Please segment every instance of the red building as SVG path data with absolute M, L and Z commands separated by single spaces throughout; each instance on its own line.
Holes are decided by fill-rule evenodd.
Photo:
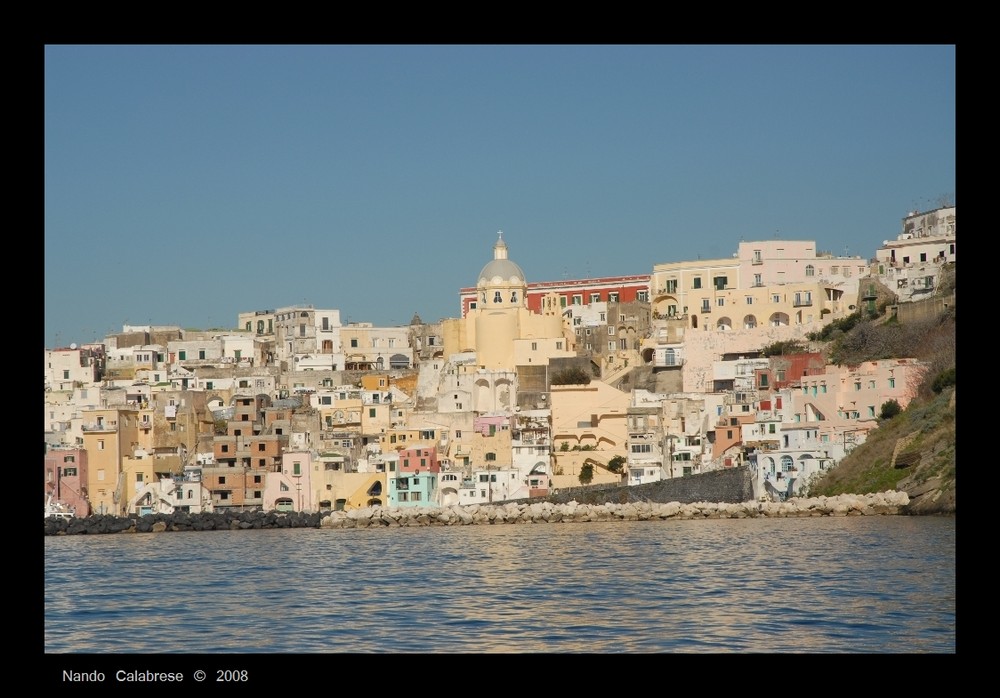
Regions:
M 572 305 L 586 305 L 597 302 L 620 302 L 649 301 L 649 290 L 650 274 L 640 275 L 606 277 L 548 282 L 527 283 L 526 298 L 527 307 L 533 312 L 537 313 L 541 312 L 543 298 L 552 293 L 559 294 L 561 307 Z M 470 309 L 475 309 L 477 302 L 477 287 L 460 288 L 461 312 L 464 318 Z

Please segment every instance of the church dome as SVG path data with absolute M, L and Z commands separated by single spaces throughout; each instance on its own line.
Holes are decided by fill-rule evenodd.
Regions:
M 494 259 L 486 264 L 479 274 L 477 286 L 481 288 L 493 285 L 514 285 L 521 286 L 526 284 L 523 272 L 519 266 L 507 258 L 507 247 L 503 240 L 501 231 L 497 242 L 494 246 Z

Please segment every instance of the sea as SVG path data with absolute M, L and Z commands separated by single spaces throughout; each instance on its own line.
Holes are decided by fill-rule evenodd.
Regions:
M 956 654 L 956 517 L 856 516 L 850 517 L 631 521 L 348 529 L 290 529 L 53 536 L 44 540 L 44 653 L 66 659 L 74 655 L 125 655 L 540 654 Z

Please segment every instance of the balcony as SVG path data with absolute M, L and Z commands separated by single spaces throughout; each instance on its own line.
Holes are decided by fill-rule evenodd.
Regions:
M 117 431 L 117 422 L 112 423 L 93 423 L 80 425 L 83 432 L 113 432 Z
M 793 302 L 793 307 L 807 307 L 813 305 L 812 298 L 795 298 Z

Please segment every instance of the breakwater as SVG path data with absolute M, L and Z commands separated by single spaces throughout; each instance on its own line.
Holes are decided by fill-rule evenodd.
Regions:
M 564 503 L 542 502 L 513 502 L 483 505 L 436 507 L 367 507 L 354 510 L 317 513 L 291 512 L 236 512 L 189 514 L 151 514 L 140 517 L 121 517 L 97 515 L 79 519 L 45 519 L 45 535 L 67 535 L 180 531 L 239 530 L 282 528 L 367 528 L 371 527 L 583 523 L 597 521 L 669 520 L 890 515 L 906 514 L 910 499 L 905 492 L 889 491 L 873 494 L 794 498 L 780 503 L 747 501 L 739 503 L 713 502 L 640 502 L 585 504 L 574 501 Z

